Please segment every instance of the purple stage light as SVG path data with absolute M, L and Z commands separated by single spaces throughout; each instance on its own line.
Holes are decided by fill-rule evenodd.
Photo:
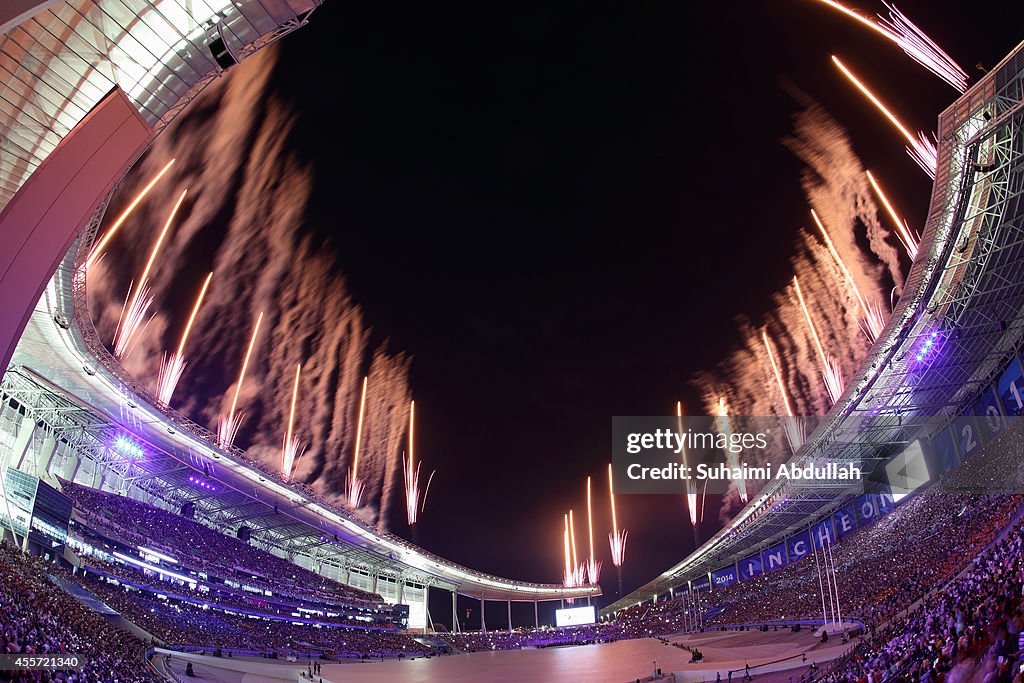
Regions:
M 188 481 L 195 486 L 199 488 L 213 492 L 219 491 L 218 487 L 202 478 L 195 475 L 189 475 Z
M 114 449 L 123 454 L 136 458 L 140 458 L 144 456 L 144 449 L 138 444 L 126 435 L 120 434 L 116 436 L 113 445 Z
M 923 362 L 933 358 L 941 345 L 943 338 L 937 330 L 934 330 L 922 336 L 920 341 L 914 352 L 914 360 L 917 362 Z

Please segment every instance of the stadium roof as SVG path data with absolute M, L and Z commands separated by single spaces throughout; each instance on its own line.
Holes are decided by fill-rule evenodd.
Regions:
M 835 406 L 790 462 L 805 464 L 814 460 L 857 463 L 881 462 L 918 438 L 928 437 L 963 411 L 1006 364 L 1024 339 L 1024 280 L 1020 276 L 1024 254 L 1024 173 L 1021 144 L 1024 113 L 1024 42 L 940 116 L 937 170 L 923 240 L 899 301 L 886 326 Z M 684 560 L 630 594 L 603 609 L 602 616 L 652 598 L 771 545 L 849 502 L 849 496 L 823 488 L 803 488 L 776 478 L 723 529 Z M 934 333 L 940 341 L 938 352 L 919 359 L 919 349 Z
M 207 44 L 220 39 L 231 61 L 239 62 L 274 40 L 303 25 L 322 0 L 77 0 L 67 1 L 13 0 L 0 9 L 0 27 L 4 30 L 0 46 L 0 132 L 0 210 L 70 130 L 113 88 L 120 87 L 153 129 L 161 129 L 207 85 L 223 71 Z

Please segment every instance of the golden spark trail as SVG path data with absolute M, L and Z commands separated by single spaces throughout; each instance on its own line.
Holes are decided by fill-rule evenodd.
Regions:
M 299 440 L 293 437 L 294 420 L 297 402 L 301 371 L 301 364 L 297 364 L 294 383 L 286 435 L 283 443 L 282 454 L 282 473 L 286 479 L 291 478 L 292 468 L 300 450 Z
M 239 413 L 236 417 L 236 410 L 239 397 L 253 351 L 264 314 L 262 310 L 258 315 L 247 349 L 227 416 L 221 416 L 218 432 L 218 445 L 223 449 L 229 448 L 233 442 L 239 428 L 242 417 Z
M 795 416 L 783 383 L 780 371 L 770 345 L 766 329 L 762 329 L 762 336 L 763 342 L 767 351 L 771 367 L 781 395 L 787 414 L 783 416 L 782 427 L 794 453 L 798 451 L 805 439 L 802 420 Z M 706 502 L 706 487 L 707 483 L 705 480 L 705 504 Z
M 919 242 L 916 236 L 912 232 L 906 222 L 898 216 L 882 189 L 872 174 L 869 170 L 866 173 L 872 187 L 883 204 L 893 221 L 896 227 L 897 236 L 907 251 L 909 257 L 913 260 L 916 258 L 919 246 Z
M 187 191 L 187 187 L 181 194 L 171 211 L 159 236 L 152 250 L 149 258 L 142 274 L 139 280 L 140 284 L 146 282 L 150 271 L 162 244 L 167 234 L 177 212 L 185 198 Z M 128 308 L 131 309 L 138 296 L 138 289 Z
M 161 366 L 158 381 L 158 398 L 164 405 L 168 405 L 186 365 L 183 353 L 186 342 L 195 319 L 209 286 L 213 273 L 211 272 L 207 277 L 192 310 L 178 346 L 177 351 L 168 359 L 165 355 L 161 362 Z
M 781 374 L 770 345 L 766 330 L 762 330 L 762 339 L 767 352 L 771 367 L 786 410 L 786 415 L 790 417 L 794 416 L 793 410 L 791 405 L 781 377 Z
M 686 482 L 687 494 L 687 509 L 692 525 L 696 527 L 699 519 L 698 510 L 697 494 L 693 487 L 692 481 L 688 479 Z M 681 401 L 677 401 L 677 424 L 679 433 L 683 434 L 683 417 Z M 684 445 L 682 452 L 683 467 L 688 469 L 687 454 L 687 450 Z
M 149 273 L 177 212 L 187 193 L 187 188 L 182 193 L 172 210 L 153 248 L 141 277 L 138 281 L 138 286 L 133 289 L 128 303 L 123 311 L 122 318 L 118 323 L 117 331 L 114 341 L 114 356 L 120 359 L 126 357 L 134 347 L 135 343 L 145 319 L 147 311 L 152 303 L 153 298 L 150 294 L 148 279 Z
M 206 278 L 192 310 L 177 349 L 177 355 L 181 357 L 189 334 L 213 276 L 213 272 L 210 272 Z
M 593 533 L 592 507 L 591 484 L 591 477 L 587 476 L 587 503 L 589 554 L 586 566 L 586 571 L 588 583 L 595 586 L 599 581 L 600 576 L 601 562 L 596 561 L 594 552 Z
M 418 474 L 414 468 L 414 447 L 415 403 L 414 400 L 410 402 L 410 409 L 408 443 L 408 462 L 406 468 L 406 488 L 407 520 L 410 525 L 415 524 L 416 520 L 418 491 L 417 492 Z
M 718 414 L 716 418 L 716 426 L 719 432 L 726 436 L 727 440 L 731 442 L 732 438 L 732 433 L 726 401 L 724 397 L 719 397 L 718 408 Z M 742 502 L 745 503 L 748 501 L 748 495 L 744 478 L 741 477 L 735 480 L 737 492 Z M 727 449 L 726 455 L 729 466 L 735 469 L 739 469 L 740 465 L 737 454 Z
M 967 91 L 967 75 L 952 58 L 938 47 L 930 38 L 892 5 L 885 3 L 891 12 L 888 20 L 880 15 L 876 15 L 882 23 L 878 23 L 832 0 L 819 0 L 819 2 L 839 11 L 894 43 L 915 61 L 939 77 L 961 93 Z
M 823 366 L 825 363 L 825 354 L 818 334 L 805 302 L 799 283 L 798 277 L 793 278 L 795 289 L 799 303 L 808 325 L 813 340 Z
M 591 476 L 587 476 L 587 501 L 588 523 L 589 556 L 592 561 L 594 557 L 593 533 L 592 510 L 591 481 Z
M 368 376 L 365 376 L 363 382 L 357 422 L 357 429 L 354 447 L 353 462 L 349 473 L 348 492 L 347 499 L 348 497 L 349 506 L 354 508 L 359 507 L 362 492 L 364 487 L 358 476 L 358 469 L 361 441 L 367 391 Z
M 842 393 L 844 385 L 842 370 L 838 363 L 830 354 L 826 354 L 821 343 L 816 327 L 810 314 L 800 287 L 798 277 L 794 277 L 795 290 L 802 311 L 819 355 L 821 363 L 823 380 L 833 404 L 837 402 Z
M 916 139 L 899 120 L 834 54 L 831 59 L 840 70 L 886 117 L 893 124 L 909 143 L 908 152 L 915 162 L 934 180 L 937 164 L 937 151 L 933 143 L 924 135 L 920 133 Z
M 293 434 L 294 418 L 297 401 L 301 370 L 301 364 L 297 364 L 296 369 L 295 378 L 293 386 L 293 392 L 289 416 L 288 426 L 286 436 L 286 441 L 291 441 Z
M 565 572 L 563 580 L 563 584 L 567 587 L 573 586 L 573 572 L 571 562 L 570 539 L 568 515 L 564 514 L 564 526 L 563 539 L 565 563 Z
M 823 237 L 827 247 L 851 288 L 856 297 L 864 315 L 862 327 L 871 341 L 876 340 L 884 328 L 884 313 L 879 305 L 869 305 L 865 300 L 856 284 L 855 280 L 840 256 L 820 219 L 815 211 L 811 208 L 811 214 Z
M 361 440 L 366 398 L 368 377 L 364 377 L 361 393 L 360 405 L 358 415 L 357 430 L 354 447 L 353 464 L 351 469 L 353 478 L 357 477 L 358 471 L 358 466 L 360 451 L 360 444 Z
M 613 477 L 612 464 L 608 463 L 609 492 L 613 531 L 609 535 L 610 551 L 613 565 L 620 568 L 624 561 L 625 545 L 628 532 L 624 528 L 620 531 L 617 524 L 617 520 L 614 489 L 613 488 Z
M 612 464 L 608 463 L 609 488 L 610 502 L 613 530 L 613 534 L 617 534 L 618 530 L 616 510 L 613 486 L 613 479 Z
M 422 507 L 418 507 L 420 496 L 419 481 L 420 471 L 422 463 L 416 465 L 414 461 L 415 401 L 411 399 L 408 433 L 408 455 L 407 460 L 403 461 L 404 475 L 404 485 L 406 500 L 407 521 L 410 526 L 416 524 L 419 512 L 422 512 Z M 422 497 L 424 507 L 429 486 L 435 471 L 428 478 L 427 487 Z
M 99 257 L 106 246 L 114 235 L 138 205 L 175 162 L 173 158 L 136 196 L 124 211 L 118 217 L 113 224 L 98 242 L 91 249 L 85 264 L 86 269 L 91 267 Z
M 570 508 L 569 515 L 569 525 L 572 555 L 573 568 L 578 567 L 577 554 L 577 549 L 574 530 L 573 510 Z

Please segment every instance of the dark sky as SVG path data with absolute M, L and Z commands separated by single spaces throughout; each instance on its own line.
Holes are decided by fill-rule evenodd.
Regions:
M 594 474 L 599 514 L 597 541 L 607 566 L 606 478 L 612 415 L 666 414 L 680 397 L 697 406 L 689 380 L 721 359 L 736 340 L 735 315 L 760 316 L 787 279 L 796 230 L 807 221 L 797 163 L 780 143 L 797 106 L 780 85 L 789 81 L 819 100 L 848 130 L 866 166 L 883 172 L 890 195 L 915 227 L 924 219 L 931 184 L 906 156 L 900 139 L 831 66 L 829 55 L 837 52 L 916 128 L 928 130 L 957 93 L 891 46 L 813 0 L 769 0 L 729 3 L 540 3 L 531 7 L 485 3 L 462 7 L 329 1 L 315 13 L 310 26 L 285 41 L 276 86 L 301 112 L 294 145 L 317 169 L 309 224 L 331 238 L 349 285 L 379 337 L 414 356 L 411 381 L 417 405 L 417 449 L 425 467 L 438 470 L 416 539 L 426 548 L 474 568 L 524 580 L 558 582 L 561 570 L 561 514 L 570 506 L 583 510 L 585 476 Z M 1018 2 L 938 3 L 919 0 L 898 5 L 973 75 L 978 60 L 991 67 L 1023 37 L 1019 30 Z M 680 496 L 621 498 L 620 522 L 630 530 L 625 578 L 627 592 L 681 559 L 694 547 Z M 610 565 L 603 580 L 609 601 L 616 591 Z M 408 536 L 404 519 L 394 518 L 390 527 Z

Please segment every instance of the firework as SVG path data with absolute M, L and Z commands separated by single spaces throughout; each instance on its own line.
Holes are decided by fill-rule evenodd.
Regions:
M 568 514 L 564 514 L 564 525 L 563 540 L 565 567 L 564 566 L 563 585 L 567 587 L 571 587 L 576 586 L 570 546 L 570 540 L 569 521 Z
M 602 563 L 595 560 L 593 537 L 592 502 L 591 491 L 591 477 L 587 476 L 587 497 L 588 531 L 589 553 L 586 570 L 588 581 L 591 585 L 596 585 L 599 581 L 600 572 Z
M 250 339 L 237 382 L 228 414 L 220 416 L 218 427 L 218 443 L 219 447 L 226 450 L 232 445 L 243 418 L 243 413 L 236 414 L 237 404 L 248 366 L 257 338 L 264 313 L 260 311 Z
M 98 242 L 93 246 L 86 260 L 85 267 L 90 268 L 101 255 L 106 246 L 114 235 L 138 205 L 175 162 L 172 158 L 161 170 L 136 196 L 128 206 L 117 218 L 113 224 Z
M 617 520 L 614 489 L 613 484 L 612 464 L 609 462 L 608 469 L 610 504 L 613 530 L 609 535 L 610 548 L 613 566 L 620 568 L 624 562 L 625 550 L 628 531 L 625 529 L 620 530 L 617 524 Z
M 771 368 L 779 390 L 785 409 L 786 413 L 783 417 L 783 429 L 794 453 L 799 450 L 805 439 L 804 428 L 802 420 L 795 416 L 782 380 L 780 371 L 772 350 L 766 330 L 762 330 L 762 339 L 769 358 Z
M 143 331 L 148 324 L 147 313 L 154 300 L 148 282 L 143 282 L 136 288 L 134 281 L 130 285 L 129 290 L 119 318 L 114 337 L 114 353 L 116 357 L 123 358 L 129 354 Z
M 879 17 L 885 26 L 899 36 L 899 45 L 910 57 L 939 77 L 961 93 L 967 91 L 967 74 L 957 63 L 901 12 L 889 3 L 884 3 L 889 10 L 889 19 Z
M 840 269 L 855 295 L 862 310 L 863 317 L 860 321 L 862 329 L 871 342 L 875 341 L 884 329 L 886 315 L 880 304 L 876 302 L 867 302 L 861 293 L 852 275 L 841 258 L 817 213 L 812 209 L 811 214 L 823 237 L 830 253 Z
M 577 556 L 577 550 L 574 527 L 574 514 L 573 509 L 570 509 L 568 518 L 569 522 L 569 531 L 571 546 L 572 567 L 578 567 Z
M 696 528 L 699 520 L 697 496 L 693 482 L 687 479 L 686 484 L 687 491 L 686 498 L 686 505 L 692 526 Z M 679 434 L 683 434 L 683 418 L 681 401 L 677 401 L 677 425 Z M 682 452 L 683 465 L 689 472 L 687 460 L 687 450 L 684 445 Z
M 414 430 L 415 422 L 414 401 L 410 401 L 410 412 L 408 432 L 408 458 L 404 468 L 404 477 L 407 519 L 409 526 L 416 524 L 419 515 L 425 507 L 426 495 L 429 490 L 429 486 L 435 472 L 432 471 L 422 496 L 422 505 L 420 505 L 420 497 L 419 482 L 421 463 L 414 464 Z
M 192 310 L 181 338 L 176 352 L 169 357 L 165 355 L 162 359 L 158 382 L 158 399 L 163 405 L 168 405 L 186 364 L 183 353 L 186 342 L 197 314 L 210 283 L 213 274 L 211 271 L 206 278 Z
M 907 55 L 961 93 L 967 91 L 967 75 L 959 65 L 901 12 L 892 5 L 884 3 L 889 10 L 888 19 L 876 14 L 877 21 L 861 15 L 850 9 L 832 0 L 818 0 L 824 4 L 836 9 L 898 45 Z
M 833 403 L 837 402 L 842 393 L 844 386 L 844 380 L 841 367 L 836 359 L 824 351 L 815 325 L 808 309 L 800 287 L 798 277 L 794 277 L 794 284 L 799 303 L 816 349 L 821 363 L 821 372 L 826 389 Z
M 724 397 L 720 397 L 718 404 L 718 415 L 716 419 L 716 425 L 720 433 L 726 436 L 727 442 L 731 441 L 731 435 L 732 433 L 726 401 Z M 744 478 L 740 477 L 735 482 L 740 499 L 743 503 L 747 503 L 748 497 Z M 738 455 L 727 449 L 726 454 L 729 467 L 739 469 Z
M 872 187 L 895 224 L 897 237 L 906 250 L 908 255 L 912 260 L 916 258 L 919 247 L 919 239 L 914 233 L 904 219 L 899 217 L 878 183 L 870 171 L 865 171 Z
M 297 363 L 295 374 L 292 397 L 286 434 L 282 444 L 282 474 L 285 480 L 290 479 L 295 462 L 301 455 L 303 448 L 299 439 L 293 435 L 294 419 L 297 402 L 301 371 L 301 365 Z
M 149 273 L 177 212 L 187 194 L 187 188 L 181 194 L 171 211 L 163 228 L 160 233 L 141 276 L 138 281 L 139 285 L 129 296 L 129 301 L 118 324 L 114 342 L 114 356 L 123 360 L 134 347 L 146 316 L 146 312 L 153 301 L 149 292 L 148 283 Z
M 362 482 L 358 477 L 358 469 L 363 423 L 366 401 L 368 377 L 364 377 L 362 387 L 353 457 L 353 462 L 348 476 L 347 487 L 347 495 L 348 505 L 352 508 L 359 508 L 364 486 Z
M 934 136 L 929 136 L 920 132 L 915 137 L 863 83 L 833 54 L 832 60 L 840 70 L 886 117 L 899 131 L 908 142 L 907 152 L 916 163 L 934 180 L 937 166 L 937 151 Z

